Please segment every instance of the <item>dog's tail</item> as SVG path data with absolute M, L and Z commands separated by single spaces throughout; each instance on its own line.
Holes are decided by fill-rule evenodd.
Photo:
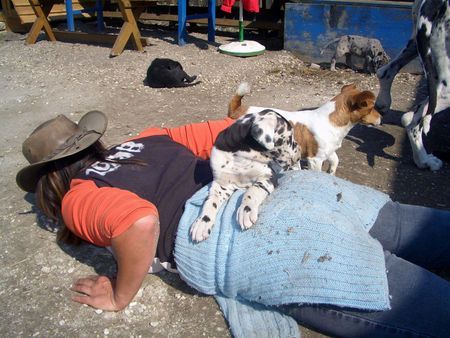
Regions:
M 341 38 L 340 37 L 335 39 L 334 39 L 329 42 L 323 47 L 322 48 L 320 51 L 320 55 L 322 55 L 327 48 L 334 43 L 338 42 Z
M 247 94 L 249 94 L 251 89 L 249 84 L 246 82 L 242 82 L 238 87 L 235 93 L 235 94 L 230 101 L 228 107 L 228 117 L 233 118 L 231 119 L 236 119 L 246 113 L 247 107 L 243 106 L 242 105 L 242 98 Z

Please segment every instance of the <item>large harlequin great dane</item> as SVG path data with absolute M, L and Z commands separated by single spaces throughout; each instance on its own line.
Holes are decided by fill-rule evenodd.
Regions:
M 428 168 L 433 171 L 441 169 L 442 161 L 426 150 L 423 144 L 422 133 L 427 134 L 430 127 L 430 122 L 433 115 L 443 111 L 450 106 L 450 68 L 449 57 L 446 46 L 449 41 L 450 21 L 449 0 L 416 0 L 413 7 L 413 15 L 414 29 L 412 37 L 399 55 L 388 64 L 378 70 L 377 75 L 379 79 L 380 89 L 376 102 L 377 109 L 382 112 L 389 110 L 391 103 L 391 88 L 394 78 L 401 68 L 418 56 L 420 57 L 428 87 L 428 96 L 416 109 L 403 115 L 402 122 L 406 129 L 411 145 L 415 164 L 420 168 Z

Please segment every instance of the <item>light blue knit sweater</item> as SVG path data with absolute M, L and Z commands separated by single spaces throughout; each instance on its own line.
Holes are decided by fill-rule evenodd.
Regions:
M 304 170 L 287 172 L 279 180 L 280 184 L 262 205 L 257 223 L 250 230 L 242 231 L 236 221 L 236 210 L 240 203 L 244 191 L 237 191 L 220 211 L 209 239 L 197 244 L 192 242 L 189 235 L 189 227 L 200 213 L 203 202 L 207 196 L 209 187 L 201 189 L 186 204 L 186 208 L 180 223 L 175 246 L 175 258 L 180 276 L 190 285 L 202 293 L 221 296 L 231 299 L 241 299 L 266 305 L 278 305 L 292 303 L 323 303 L 360 309 L 375 310 L 389 309 L 388 288 L 382 246 L 368 234 L 380 209 L 390 199 L 387 195 L 377 191 L 327 174 Z

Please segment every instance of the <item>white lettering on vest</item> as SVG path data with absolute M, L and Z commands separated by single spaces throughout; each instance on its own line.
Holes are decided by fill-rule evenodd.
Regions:
M 98 161 L 94 163 L 87 169 L 86 170 L 86 175 L 88 175 L 93 172 L 102 176 L 104 176 L 108 173 L 117 170 L 120 166 L 120 164 L 108 162 L 104 162 Z
M 108 159 L 119 160 L 128 159 L 134 156 L 133 154 L 126 152 L 118 152 L 112 155 L 110 155 L 107 157 Z
M 130 159 L 135 155 L 132 153 L 137 153 L 141 152 L 145 145 L 141 143 L 137 143 L 130 141 L 122 144 L 114 149 L 120 150 L 114 154 L 109 155 L 106 159 L 115 160 L 119 160 Z M 116 170 L 122 165 L 118 163 L 98 161 L 91 165 L 87 170 L 86 168 L 85 174 L 88 175 L 91 173 L 95 173 L 99 175 L 104 176 L 108 173 Z
M 141 143 L 136 143 L 132 141 L 131 141 L 124 143 L 119 146 L 116 147 L 117 150 L 135 153 L 140 152 L 144 147 L 145 146 Z

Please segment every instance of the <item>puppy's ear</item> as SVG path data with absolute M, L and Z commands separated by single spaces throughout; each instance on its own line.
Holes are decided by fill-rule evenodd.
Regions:
M 222 150 L 231 151 L 235 152 L 236 151 L 241 150 L 242 146 L 246 141 L 251 133 L 251 130 L 253 126 L 254 118 L 253 116 L 249 117 L 250 118 L 242 119 L 237 121 L 227 128 L 220 132 L 215 142 L 215 147 Z
M 365 109 L 369 108 L 369 109 L 373 107 L 375 102 L 375 96 L 372 92 L 368 91 L 364 91 L 362 92 L 361 92 L 355 96 L 354 97 L 354 109 Z
M 356 85 L 354 84 L 350 84 L 348 85 L 344 85 L 341 89 L 341 93 L 345 93 L 344 92 L 357 89 Z
M 272 150 L 275 146 L 274 142 L 275 130 L 277 123 L 277 115 L 272 111 L 263 111 L 256 117 L 251 129 L 250 133 L 253 139 L 257 141 L 263 147 L 268 150 Z

